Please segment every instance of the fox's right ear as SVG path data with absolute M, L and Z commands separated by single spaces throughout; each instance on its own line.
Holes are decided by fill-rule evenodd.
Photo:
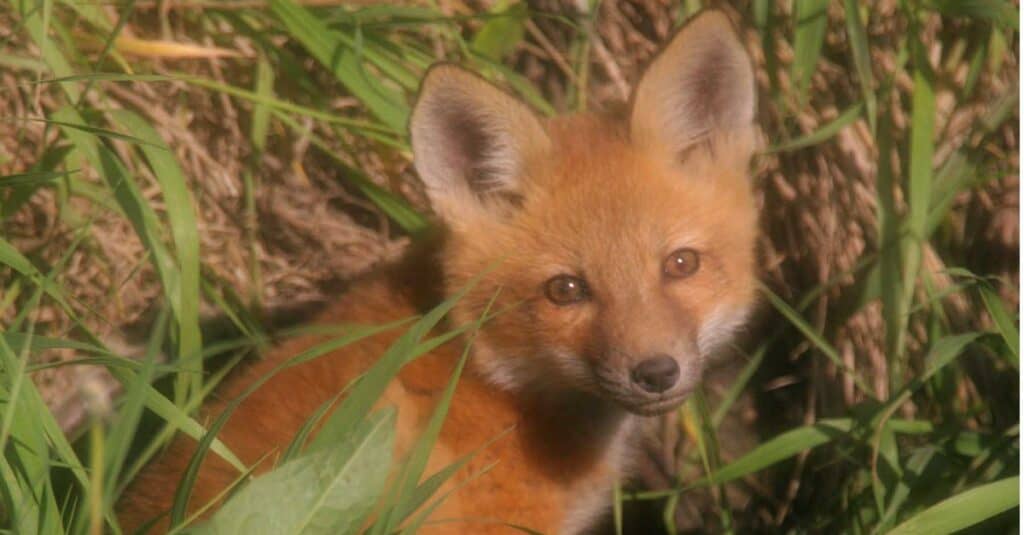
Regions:
M 468 212 L 499 208 L 522 195 L 522 180 L 529 164 L 547 153 L 550 143 L 547 135 L 539 120 L 527 106 L 479 77 L 453 65 L 441 64 L 431 68 L 425 76 L 410 121 L 410 132 L 415 165 L 435 210 L 449 222 L 458 221 Z

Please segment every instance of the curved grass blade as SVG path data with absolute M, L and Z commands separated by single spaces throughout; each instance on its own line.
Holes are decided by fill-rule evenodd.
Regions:
M 769 148 L 764 152 L 769 153 L 787 152 L 813 146 L 826 141 L 833 137 L 844 128 L 855 122 L 864 109 L 864 102 L 858 102 L 843 112 L 833 120 L 822 126 L 817 130 L 804 136 L 791 140 Z
M 1019 476 L 1014 476 L 968 490 L 942 501 L 915 515 L 890 531 L 888 535 L 914 535 L 919 534 L 940 535 L 957 532 L 1019 505 Z
M 811 342 L 844 373 L 849 374 L 858 388 L 863 392 L 874 398 L 874 394 L 857 372 L 849 368 L 842 360 L 837 350 L 797 312 L 787 303 L 768 288 L 762 285 L 761 290 L 766 295 L 773 306 L 784 316 Z
M 202 377 L 202 359 L 194 358 L 202 352 L 202 342 L 199 324 L 200 286 L 199 237 L 193 199 L 189 191 L 184 173 L 156 130 L 139 116 L 129 110 L 116 110 L 111 113 L 111 118 L 148 144 L 140 146 L 161 188 L 177 259 L 177 270 L 179 274 L 178 297 L 179 308 L 174 312 L 178 330 L 178 361 L 194 363 L 195 373 L 179 375 L 177 387 L 182 392 L 189 384 L 193 393 L 200 392 Z
M 427 464 L 430 454 L 439 435 L 460 378 L 476 336 L 483 322 L 488 316 L 491 308 L 500 292 L 500 288 L 492 297 L 478 319 L 459 359 L 426 427 L 417 440 L 404 464 L 398 477 L 394 500 L 397 505 L 384 516 L 384 520 L 380 524 L 380 533 L 391 533 L 401 520 L 415 509 L 420 504 L 409 504 L 409 497 L 414 494 Z

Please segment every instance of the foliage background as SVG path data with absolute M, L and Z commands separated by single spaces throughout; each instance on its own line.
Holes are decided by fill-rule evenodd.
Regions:
M 52 427 L 18 420 L 19 410 L 51 408 L 56 425 L 77 437 L 92 428 L 115 454 L 101 462 L 111 483 L 124 479 L 117 427 L 105 427 L 139 379 L 121 357 L 163 353 L 172 363 L 152 372 L 174 376 L 162 417 L 194 410 L 205 391 L 202 375 L 182 371 L 200 352 L 241 355 L 264 346 L 279 327 L 299 323 L 355 277 L 398 254 L 424 224 L 427 207 L 409 162 L 404 122 L 422 70 L 438 58 L 459 61 L 509 87 L 544 114 L 614 108 L 671 30 L 706 3 L 692 0 L 425 2 L 400 5 L 324 0 L 146 1 L 4 0 L 0 5 L 0 314 L 4 414 L 0 440 L 11 463 L 15 445 L 39 440 L 46 459 L 93 467 L 90 460 L 60 448 Z M 639 488 L 657 491 L 707 479 L 701 488 L 634 495 L 653 500 L 656 522 L 673 528 L 886 531 L 950 495 L 1018 474 L 1019 86 L 1017 5 L 1006 2 L 793 0 L 713 3 L 733 14 L 757 66 L 765 150 L 752 165 L 762 209 L 763 307 L 735 358 L 710 379 L 707 395 L 653 426 Z M 8 520 L 15 486 L 46 493 L 40 474 L 18 480 L 7 472 Z M 114 494 L 104 493 L 97 512 L 110 507 Z M 1004 514 L 979 530 L 1013 522 Z M 74 492 L 96 497 L 84 481 Z

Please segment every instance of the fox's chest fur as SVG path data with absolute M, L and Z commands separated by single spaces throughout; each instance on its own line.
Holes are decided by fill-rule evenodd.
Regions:
M 324 314 L 323 322 L 379 324 L 415 315 L 448 296 L 460 295 L 450 314 L 450 328 L 474 324 L 489 310 L 497 311 L 474 334 L 469 367 L 457 390 L 427 470 L 436 470 L 477 451 L 444 491 L 458 488 L 434 515 L 428 531 L 455 533 L 509 532 L 511 524 L 546 533 L 578 533 L 610 507 L 612 484 L 625 475 L 635 415 L 661 415 L 679 406 L 700 383 L 706 362 L 745 319 L 756 294 L 755 244 L 757 212 L 746 170 L 754 147 L 754 71 L 726 16 L 706 11 L 685 25 L 641 77 L 625 119 L 586 114 L 546 120 L 481 78 L 452 65 L 436 65 L 426 74 L 410 123 L 414 163 L 445 232 L 433 270 L 412 263 L 360 283 Z M 244 461 L 250 464 L 282 451 L 308 417 L 374 362 L 398 335 L 391 331 L 279 373 L 241 405 L 220 437 Z M 407 450 L 426 423 L 464 347 L 458 339 L 406 365 L 379 403 L 398 406 L 398 454 Z M 179 437 L 169 451 L 145 470 L 125 495 L 120 517 L 131 527 L 167 509 L 194 445 Z M 266 371 L 319 342 L 309 337 L 289 342 L 226 383 L 206 411 L 215 415 Z M 239 475 L 221 460 L 211 457 L 201 471 L 192 503 L 204 505 Z M 424 290 L 437 285 L 440 294 L 424 300 Z

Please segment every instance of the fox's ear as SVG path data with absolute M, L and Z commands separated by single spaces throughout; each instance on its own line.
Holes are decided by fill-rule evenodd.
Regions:
M 744 167 L 753 147 L 753 124 L 756 100 L 754 73 L 750 60 L 731 23 L 723 13 L 718 11 L 705 11 L 684 25 L 644 73 L 635 91 L 630 121 L 630 138 L 639 146 L 649 146 L 666 151 L 674 158 L 679 158 L 697 143 L 727 139 L 735 133 L 747 141 L 743 148 L 748 154 L 728 154 L 732 158 L 742 158 Z
M 548 138 L 539 120 L 527 106 L 479 77 L 453 65 L 441 64 L 430 69 L 424 79 L 409 123 L 415 166 L 425 185 L 434 208 L 441 216 L 450 220 L 459 218 L 463 211 L 494 207 L 520 196 L 522 192 L 521 181 L 529 164 L 544 155 L 549 149 Z

